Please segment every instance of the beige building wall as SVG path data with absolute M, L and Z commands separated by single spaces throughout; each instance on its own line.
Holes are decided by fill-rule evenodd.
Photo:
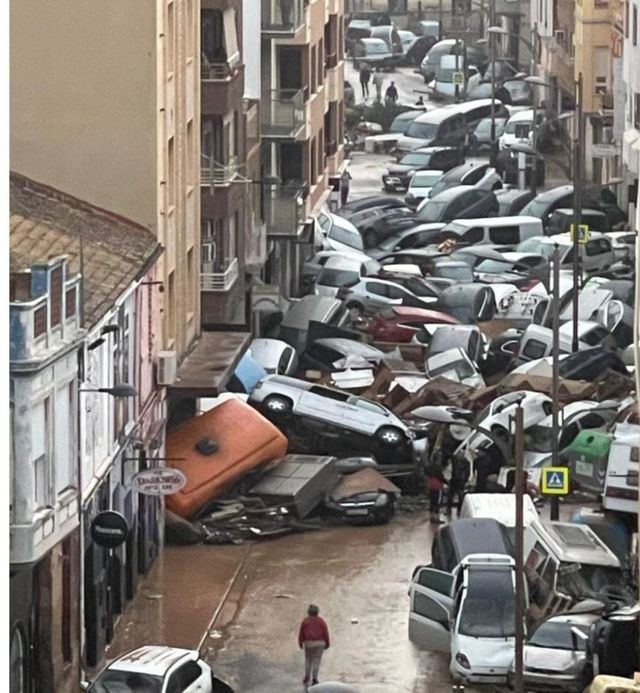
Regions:
M 610 59 L 613 27 L 611 11 L 609 4 L 590 0 L 577 0 L 575 7 L 575 73 L 576 81 L 582 72 L 583 84 L 583 110 L 587 113 L 597 111 L 601 108 L 601 97 L 597 95 L 597 86 L 611 90 L 611 63 Z
M 11 1 L 10 105 L 10 161 L 12 170 L 150 227 L 165 248 L 161 269 L 164 282 L 163 305 L 163 347 L 183 353 L 199 330 L 199 114 L 194 105 L 199 103 L 199 0 L 147 0 L 143 2 L 83 0 L 15 0 Z

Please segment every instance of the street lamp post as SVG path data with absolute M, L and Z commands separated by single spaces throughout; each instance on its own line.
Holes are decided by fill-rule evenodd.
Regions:
M 552 466 L 558 466 L 559 442 L 559 395 L 558 391 L 559 383 L 559 311 L 560 299 L 559 246 L 556 242 L 554 246 L 553 259 L 553 282 L 552 295 L 553 299 L 552 326 L 553 337 L 552 342 Z M 552 496 L 551 503 L 551 520 L 557 520 L 559 516 L 559 501 L 557 496 Z
M 516 582 L 515 589 L 515 659 L 514 663 L 515 675 L 514 688 L 517 693 L 524 693 L 523 660 L 525 604 L 524 595 L 524 522 L 523 514 L 524 482 L 524 432 L 523 409 L 519 401 L 515 414 L 515 459 L 516 463 L 515 486 L 516 503 L 515 532 L 515 553 L 516 573 L 515 578 Z
M 578 322 L 579 318 L 578 301 L 580 279 L 579 236 L 579 228 L 581 216 L 581 150 L 583 133 L 582 92 L 582 73 L 580 73 L 576 85 L 574 136 L 573 163 L 574 210 L 573 221 L 573 263 L 572 267 L 574 299 L 572 319 L 573 323 L 572 338 L 572 350 L 575 354 L 578 350 Z

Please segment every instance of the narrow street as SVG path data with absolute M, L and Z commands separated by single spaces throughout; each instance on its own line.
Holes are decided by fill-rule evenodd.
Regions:
M 202 644 L 202 655 L 222 677 L 244 693 L 269 693 L 301 690 L 302 657 L 296 642 L 298 625 L 309 603 L 317 603 L 329 625 L 333 644 L 324 657 L 320 679 L 334 679 L 362 686 L 366 693 L 450 691 L 448 656 L 417 651 L 407 639 L 408 582 L 415 564 L 429 561 L 433 529 L 424 512 L 410 515 L 399 514 L 388 526 L 343 528 L 291 536 L 259 544 L 233 547 L 219 546 L 167 547 L 138 598 L 122 619 L 110 652 L 115 654 L 149 642 L 194 648 L 198 646 L 214 615 L 218 616 Z

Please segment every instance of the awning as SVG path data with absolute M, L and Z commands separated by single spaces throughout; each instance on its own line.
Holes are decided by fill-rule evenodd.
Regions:
M 185 358 L 179 368 L 175 382 L 167 388 L 171 394 L 186 397 L 215 397 L 221 393 L 247 348 L 250 341 L 250 334 L 246 332 L 203 332 L 195 346 Z

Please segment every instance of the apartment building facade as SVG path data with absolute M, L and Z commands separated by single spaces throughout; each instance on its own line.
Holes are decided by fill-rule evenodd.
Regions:
M 344 165 L 344 0 L 261 0 L 261 28 L 260 65 L 263 211 L 267 229 L 267 260 L 264 277 L 267 284 L 277 285 L 283 297 L 298 296 L 301 265 L 311 252 L 314 240 L 313 217 L 326 202 Z
M 200 169 L 198 159 L 200 144 L 200 0 L 159 0 L 147 3 L 118 0 L 103 4 L 69 0 L 53 3 L 43 0 L 23 0 L 11 3 L 10 106 L 10 157 L 12 170 L 150 228 L 165 251 L 158 270 L 164 287 L 161 339 L 165 349 L 175 351 L 178 363 L 196 339 L 200 329 Z
M 640 170 L 640 71 L 637 67 L 640 63 L 640 54 L 638 18 L 640 10 L 640 4 L 635 0 L 627 0 L 624 4 L 623 80 L 622 85 L 624 90 L 623 111 L 622 158 L 623 163 L 622 170 L 623 183 L 619 200 L 624 210 L 628 209 L 630 221 L 636 218 L 638 193 L 638 178 Z

